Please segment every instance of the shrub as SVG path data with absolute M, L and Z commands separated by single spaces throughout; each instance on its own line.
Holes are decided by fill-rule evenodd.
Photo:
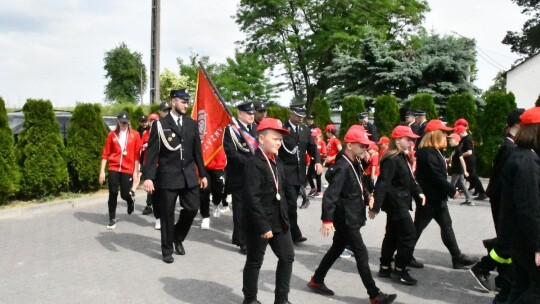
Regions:
M 473 96 L 469 93 L 464 93 L 460 94 L 454 94 L 450 96 L 447 102 L 446 111 L 446 117 L 448 121 L 448 125 L 452 126 L 457 119 L 461 118 L 465 118 L 469 124 L 469 128 L 473 134 L 477 132 L 477 126 L 476 119 L 477 113 L 476 102 Z
M 480 176 L 489 176 L 493 160 L 494 157 L 502 140 L 503 134 L 503 130 L 506 124 L 506 117 L 509 112 L 517 107 L 514 95 L 511 93 L 494 92 L 494 93 L 487 94 L 485 98 L 486 104 L 481 120 L 481 127 L 479 134 L 475 138 L 478 142 L 480 138 L 482 144 L 477 146 L 476 152 L 477 156 L 477 169 Z
M 342 138 L 343 138 L 349 128 L 353 125 L 358 123 L 357 115 L 362 112 L 366 112 L 365 104 L 365 100 L 358 96 L 348 96 L 344 98 L 342 104 L 341 119 L 341 123 L 339 133 Z
M 67 166 L 65 159 L 65 150 L 63 140 L 60 134 L 57 120 L 56 120 L 51 102 L 47 100 L 41 100 L 28 99 L 23 108 L 23 112 L 25 116 L 25 120 L 22 131 L 19 135 L 16 149 L 17 161 L 21 168 L 22 175 L 21 184 L 21 196 L 24 198 L 37 198 L 49 195 L 55 195 L 62 191 L 67 190 L 69 181 Z
M 324 129 L 326 125 L 330 124 L 332 123 L 329 103 L 324 99 L 319 97 L 318 97 L 316 98 L 315 98 L 312 105 L 311 112 L 315 117 L 315 122 L 314 122 L 317 127 Z
M 535 103 L 535 106 L 539 107 L 540 105 L 540 95 L 539 95 Z
M 400 121 L 400 116 L 398 102 L 394 96 L 390 95 L 382 95 L 376 98 L 375 105 L 375 112 L 374 114 L 375 124 L 378 130 L 380 136 L 390 136 L 391 132 Z
M 107 134 L 107 130 L 101 118 L 101 107 L 97 104 L 78 104 L 73 113 L 67 138 L 67 159 L 72 189 L 76 192 L 85 191 L 92 191 L 100 188 L 98 181 L 101 159 L 101 155 L 103 147 Z
M 276 118 L 280 120 L 284 123 L 289 120 L 289 109 L 275 104 L 272 104 L 268 106 L 267 117 Z
M 14 139 L 12 131 L 9 127 L 5 105 L 5 103 L 2 97 L 0 97 L 0 205 L 5 203 L 7 199 L 15 195 L 18 190 L 20 178 L 19 169 L 16 164 L 14 143 Z
M 418 110 L 422 110 L 426 112 L 426 116 L 427 120 L 435 119 L 439 117 L 438 113 L 436 109 L 434 99 L 432 95 L 424 93 L 417 94 L 411 99 L 409 108 L 414 111 Z

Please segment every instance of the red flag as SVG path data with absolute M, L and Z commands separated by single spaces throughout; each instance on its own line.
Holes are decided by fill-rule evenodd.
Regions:
M 201 70 L 198 70 L 197 85 L 195 100 L 191 116 L 193 119 L 197 120 L 201 142 L 204 164 L 207 165 L 223 148 L 223 135 L 228 125 L 232 123 L 232 120 L 214 92 L 213 91 L 209 81 Z

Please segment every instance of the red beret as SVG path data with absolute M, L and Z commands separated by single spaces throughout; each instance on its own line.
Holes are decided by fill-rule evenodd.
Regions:
M 537 106 L 526 110 L 520 117 L 521 122 L 520 123 L 521 125 L 534 124 L 539 124 L 540 122 L 540 107 Z

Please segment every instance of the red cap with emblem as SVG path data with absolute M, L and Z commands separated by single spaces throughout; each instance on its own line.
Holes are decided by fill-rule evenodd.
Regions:
M 264 118 L 259 124 L 257 128 L 257 132 L 259 132 L 267 129 L 271 129 L 282 133 L 283 134 L 288 135 L 291 133 L 286 129 L 284 129 L 281 121 L 277 119 L 271 118 Z
M 331 124 L 330 124 L 326 126 L 325 131 L 326 132 L 334 130 L 336 130 L 336 129 L 335 125 Z
M 540 122 L 540 107 L 537 106 L 526 110 L 520 117 L 520 123 L 521 125 L 534 124 L 539 124 Z
M 458 126 L 454 126 L 454 132 L 458 134 L 463 133 L 461 132 L 466 132 L 467 130 L 467 128 L 465 126 L 461 125 L 456 125 Z
M 358 143 L 370 146 L 368 145 L 374 144 L 374 142 L 370 141 L 368 137 L 368 133 L 365 132 L 356 127 L 352 126 L 351 127 L 346 134 L 344 138 L 344 142 L 351 143 Z
M 314 128 L 311 133 L 311 136 L 315 137 L 323 134 L 322 133 L 322 132 L 320 128 Z
M 428 122 L 425 128 L 425 132 L 427 133 L 438 130 L 447 131 L 452 131 L 452 128 L 446 126 L 442 121 L 437 119 L 433 119 Z
M 419 136 L 413 133 L 410 127 L 406 126 L 397 126 L 392 132 L 391 134 L 392 138 L 396 139 L 405 137 L 414 138 L 419 138 Z
M 466 119 L 462 118 L 461 118 L 457 120 L 456 120 L 454 124 L 454 129 L 457 126 L 461 126 L 468 127 L 468 121 Z

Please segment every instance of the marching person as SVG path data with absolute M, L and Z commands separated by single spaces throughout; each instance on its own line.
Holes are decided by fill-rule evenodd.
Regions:
M 137 130 L 140 136 L 141 139 L 142 137 L 144 132 L 150 129 L 149 124 L 149 118 L 145 115 L 143 115 L 138 118 L 139 125 Z
M 382 161 L 382 159 L 388 150 L 389 145 L 390 143 L 390 139 L 386 136 L 382 136 L 378 142 L 377 141 L 377 145 L 379 145 L 379 157 Z
M 511 292 L 508 303 L 513 304 L 519 304 L 540 303 L 540 156 L 540 107 L 534 107 L 525 111 L 520 117 L 520 127 L 515 137 L 516 146 L 502 168 L 502 179 L 500 219 L 498 235 L 504 244 L 510 244 L 510 250 L 514 274 Z
M 467 168 L 469 174 L 468 179 L 471 185 L 471 187 L 475 189 L 475 195 L 479 195 L 474 200 L 483 200 L 487 198 L 484 188 L 476 172 L 476 159 L 474 143 L 473 139 L 471 134 L 467 132 L 468 128 L 468 122 L 463 118 L 457 120 L 454 124 L 454 128 L 459 131 L 455 131 L 461 136 L 460 146 Z
M 245 163 L 244 170 L 245 226 L 244 226 L 247 242 L 247 256 L 243 274 L 243 282 L 244 304 L 261 304 L 257 299 L 259 273 L 263 262 L 266 249 L 269 244 L 278 260 L 275 283 L 275 304 L 291 304 L 288 300 L 289 286 L 294 258 L 294 253 L 287 213 L 288 208 L 283 187 L 284 171 L 281 160 L 276 156 L 281 145 L 282 136 L 289 133 L 288 129 L 283 129 L 282 123 L 278 119 L 267 118 L 262 120 L 257 129 L 258 135 L 259 147 L 250 161 Z
M 362 173 L 358 159 L 373 142 L 369 140 L 366 133 L 354 128 L 350 128 L 344 138 L 344 151 L 333 166 L 329 168 L 325 176 L 328 181 L 329 185 L 324 194 L 322 204 L 322 223 L 321 234 L 325 237 L 334 231 L 333 244 L 323 258 L 311 279 L 308 283 L 308 287 L 314 291 L 323 295 L 334 295 L 334 292 L 325 285 L 324 280 L 329 270 L 345 249 L 346 245 L 350 246 L 355 258 L 358 272 L 369 296 L 371 304 L 392 303 L 396 298 L 395 294 L 388 295 L 381 292 L 373 280 L 369 267 L 368 252 L 359 229 L 366 224 L 366 203 L 373 207 L 373 197 L 367 190 L 362 178 Z M 370 217 L 373 218 L 376 214 L 370 212 Z
M 371 145 L 370 145 L 367 150 L 369 157 L 368 162 L 368 166 L 365 170 L 364 174 L 370 179 L 374 187 L 375 183 L 376 184 L 380 171 L 380 165 L 379 148 L 375 143 Z
M 310 114 L 306 116 L 306 124 L 310 129 L 311 132 L 313 133 L 313 132 L 317 127 L 315 123 L 315 116 L 311 114 Z
M 417 127 L 417 129 L 415 133 L 419 136 L 420 136 L 416 142 L 417 142 L 417 146 L 419 145 L 421 140 L 425 134 L 425 130 L 427 122 L 428 122 L 426 118 L 426 112 L 422 110 L 417 110 L 414 114 L 415 120 L 415 124 Z
M 228 191 L 232 196 L 233 224 L 233 228 L 232 243 L 238 246 L 242 254 L 246 254 L 247 250 L 244 229 L 244 219 L 243 211 L 245 204 L 243 197 L 242 197 L 245 187 L 243 174 L 245 165 L 253 155 L 251 151 L 250 144 L 242 135 L 242 130 L 254 143 L 256 139 L 256 126 L 254 123 L 254 115 L 255 111 L 253 102 L 246 102 L 237 106 L 238 114 L 238 120 L 239 130 L 235 125 L 231 124 L 225 132 L 223 140 L 223 145 L 227 160 L 226 173 Z
M 495 285 L 499 290 L 494 300 L 494 303 L 507 303 L 511 291 L 512 277 L 511 259 L 509 250 L 512 244 L 504 244 L 499 237 L 499 224 L 502 189 L 502 179 L 503 181 L 502 169 L 507 160 L 516 146 L 514 140 L 520 125 L 520 116 L 524 113 L 525 109 L 519 108 L 510 112 L 507 116 L 507 124 L 504 131 L 505 137 L 494 158 L 488 186 L 486 192 L 489 198 L 493 220 L 497 237 L 492 239 L 482 241 L 488 252 L 483 258 L 470 269 L 470 273 L 474 276 L 481 288 L 487 291 L 491 290 L 489 279 L 490 272 L 497 269 L 498 275 L 495 280 Z
M 359 113 L 357 117 L 358 117 L 359 125 L 363 126 L 365 129 L 368 135 L 370 140 L 374 142 L 378 142 L 379 138 L 378 131 L 375 125 L 370 122 L 369 121 L 369 117 L 368 112 L 361 112 L 363 113 Z
M 141 145 L 138 132 L 132 129 L 130 125 L 130 119 L 128 113 L 124 111 L 117 116 L 117 124 L 116 129 L 108 134 L 103 151 L 99 179 L 99 183 L 103 184 L 105 177 L 105 168 L 108 163 L 108 177 L 109 195 L 108 202 L 109 222 L 106 229 L 113 230 L 116 226 L 116 212 L 118 193 L 120 187 L 120 195 L 127 203 L 127 213 L 130 214 L 134 211 L 134 201 L 133 197 L 130 193 L 134 180 L 134 176 L 138 176 L 139 172 L 139 161 Z
M 451 254 L 453 267 L 455 269 L 463 269 L 474 264 L 476 260 L 462 254 L 456 240 L 447 203 L 448 197 L 457 198 L 459 193 L 456 189 L 447 179 L 447 175 L 446 160 L 441 151 L 447 147 L 447 140 L 444 132 L 453 130 L 452 128 L 446 127 L 441 120 L 429 120 L 425 127 L 425 134 L 416 153 L 416 179 L 426 197 L 426 201 L 425 205 L 417 204 L 414 222 L 418 240 L 426 226 L 434 219 L 440 227 L 442 241 Z
M 222 148 L 205 167 L 208 175 L 208 187 L 201 192 L 200 201 L 200 211 L 202 218 L 201 229 L 206 230 L 210 228 L 210 194 L 212 197 L 212 202 L 214 206 L 214 217 L 219 217 L 221 213 L 221 201 L 223 200 L 225 181 L 225 170 L 227 163 L 226 154 Z
M 267 105 L 261 102 L 256 102 L 255 104 L 254 102 L 255 115 L 254 120 L 256 124 L 259 124 L 263 119 L 267 117 L 267 112 L 268 110 Z
M 398 282 L 405 285 L 416 285 L 418 281 L 410 276 L 407 267 L 412 260 L 416 239 L 416 230 L 409 210 L 412 211 L 412 200 L 418 201 L 421 205 L 425 205 L 425 198 L 420 187 L 416 182 L 406 154 L 410 147 L 411 140 L 418 138 L 408 126 L 397 126 L 392 132 L 390 146 L 381 162 L 379 179 L 376 184 L 374 193 L 375 203 L 371 210 L 377 214 L 381 209 L 387 213 L 386 232 L 382 243 L 379 276 L 388 278 L 392 277 Z M 396 251 L 394 272 L 391 266 Z
M 288 211 L 292 238 L 294 243 L 297 244 L 308 240 L 302 234 L 297 222 L 297 200 L 301 186 L 305 184 L 307 176 L 306 171 L 306 152 L 313 158 L 316 174 L 322 174 L 322 168 L 320 156 L 312 136 L 309 128 L 302 123 L 306 113 L 305 105 L 291 105 L 289 118 L 284 127 L 289 130 L 290 134 L 285 134 L 278 154 L 283 163 L 285 171 L 285 179 L 284 183 L 285 197 L 289 207 Z M 301 207 L 306 208 L 309 203 L 305 201 Z
M 164 101 L 160 103 L 160 107 L 159 116 L 161 117 L 165 117 L 170 112 L 171 108 L 170 103 L 166 101 Z
M 405 125 L 411 128 L 412 132 L 416 134 L 418 133 L 418 128 L 420 127 L 416 124 L 415 117 L 415 113 L 412 111 L 407 111 L 405 115 Z
M 153 213 L 156 220 L 155 225 L 155 230 L 160 230 L 161 228 L 159 208 L 159 204 L 158 191 L 154 191 L 153 193 L 147 193 L 146 207 L 143 209 L 142 214 L 147 215 Z M 150 135 L 150 129 L 147 129 L 143 134 L 142 140 L 141 157 L 142 162 L 141 167 L 142 169 L 146 161 L 146 151 L 148 148 L 148 142 Z M 150 128 L 154 121 L 161 119 L 158 114 L 151 113 L 148 117 L 150 124 Z
M 146 162 L 144 170 L 146 178 L 144 182 L 144 187 L 147 192 L 159 191 L 161 222 L 161 246 L 164 263 L 173 263 L 173 246 L 178 255 L 186 255 L 183 243 L 199 210 L 199 187 L 205 189 L 207 185 L 207 176 L 202 157 L 201 145 L 197 122 L 186 115 L 189 104 L 189 95 L 184 88 L 170 91 L 171 105 L 171 110 L 169 114 L 152 124 L 148 146 Z M 182 208 L 178 221 L 174 225 L 176 201 L 179 197 Z
M 342 149 L 341 141 L 337 137 L 337 130 L 334 124 L 330 124 L 326 126 L 325 131 L 326 137 L 327 135 L 328 142 L 326 146 L 326 156 L 324 160 L 324 165 L 329 167 L 335 163 L 336 157 Z
M 321 180 L 322 174 L 317 174 L 315 168 L 315 164 L 311 158 L 310 161 L 307 176 L 311 189 L 309 196 L 316 198 L 322 198 L 322 182 Z M 314 139 L 316 145 L 320 155 L 321 159 L 326 157 L 326 144 L 323 138 L 321 129 L 316 127 L 316 128 L 312 129 L 311 134 Z M 315 179 L 315 182 L 312 180 Z
M 462 126 L 459 126 L 454 129 L 456 132 L 448 136 L 449 144 L 453 149 L 450 158 L 450 162 L 452 174 L 451 179 L 451 184 L 455 187 L 462 189 L 464 195 L 466 199 L 461 205 L 474 206 L 474 202 L 472 202 L 472 197 L 465 183 L 465 178 L 469 176 L 466 163 L 463 156 L 463 153 L 459 145 L 461 138 L 458 133 L 463 130 L 461 130 Z

